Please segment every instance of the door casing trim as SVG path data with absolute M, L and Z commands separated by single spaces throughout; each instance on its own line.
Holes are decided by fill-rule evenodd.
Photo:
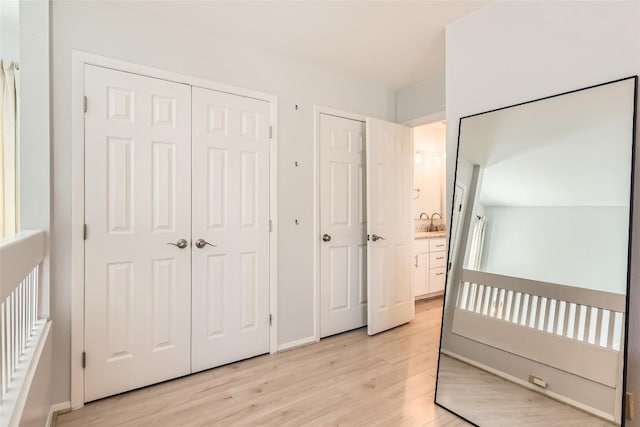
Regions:
M 278 313 L 277 308 L 278 261 L 277 257 L 278 235 L 277 195 L 278 183 L 277 147 L 278 137 L 278 99 L 275 95 L 229 85 L 197 77 L 177 73 L 80 51 L 74 50 L 72 54 L 71 122 L 72 140 L 72 196 L 71 219 L 71 400 L 71 409 L 77 409 L 84 406 L 84 370 L 82 366 L 82 354 L 85 348 L 84 316 L 85 318 L 84 293 L 84 220 L 85 193 L 84 158 L 84 113 L 83 109 L 85 65 L 92 65 L 193 86 L 266 101 L 270 103 L 270 120 L 272 128 L 272 137 L 269 143 L 270 163 L 269 169 L 270 205 L 269 212 L 272 228 L 269 238 L 269 254 L 270 270 L 269 274 L 270 310 L 272 321 L 270 328 L 270 352 L 274 354 L 277 350 Z

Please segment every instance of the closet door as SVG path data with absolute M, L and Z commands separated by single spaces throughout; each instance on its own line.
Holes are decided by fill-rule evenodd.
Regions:
M 320 336 L 324 337 L 364 326 L 367 322 L 366 233 L 365 164 L 365 122 L 324 114 L 320 114 L 319 144 L 320 160 L 320 251 Z
M 193 100 L 192 111 L 193 150 L 192 154 L 193 240 L 192 368 L 194 372 L 269 352 L 269 143 L 270 107 L 268 102 L 195 87 L 192 91 Z
M 408 322 L 414 317 L 415 307 L 411 284 L 412 256 L 414 242 L 413 233 L 413 222 L 411 212 L 413 172 L 413 148 L 408 127 L 367 117 L 367 227 L 369 236 L 367 265 L 368 275 L 368 333 L 372 335 Z
M 85 122 L 85 218 L 87 229 L 85 245 L 85 347 L 87 358 L 85 377 L 85 400 L 89 401 L 187 374 L 190 370 L 191 274 L 189 239 L 191 230 L 190 164 L 191 160 L 191 103 L 189 86 L 94 66 L 85 66 L 85 93 L 88 103 Z

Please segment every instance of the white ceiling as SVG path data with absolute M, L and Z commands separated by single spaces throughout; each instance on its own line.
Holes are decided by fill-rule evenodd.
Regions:
M 445 67 L 445 25 L 488 4 L 488 0 L 408 1 L 341 1 L 144 1 L 137 3 L 146 13 L 173 25 L 180 24 L 203 28 L 224 38 L 294 60 L 331 70 L 337 73 L 380 84 L 395 89 L 413 84 L 433 76 L 443 75 Z
M 514 206 L 628 206 L 630 194 L 631 156 L 632 147 L 634 91 L 632 79 L 621 82 L 461 120 L 460 155 L 472 163 L 484 166 L 480 202 L 485 205 Z

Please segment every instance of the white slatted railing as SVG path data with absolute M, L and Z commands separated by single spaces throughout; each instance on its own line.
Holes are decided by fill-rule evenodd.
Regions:
M 463 270 L 462 278 L 458 292 L 456 308 L 500 320 L 560 336 L 569 339 L 620 352 L 620 347 L 626 300 L 625 295 L 511 277 L 471 270 Z
M 45 255 L 45 234 L 40 231 L 29 231 L 1 241 L 0 248 L 0 426 L 12 426 L 18 423 L 29 386 L 28 371 L 34 364 L 35 349 L 40 342 L 47 320 L 45 314 L 49 310 L 43 310 L 43 302 L 47 303 L 42 294 L 40 275 L 41 263 Z

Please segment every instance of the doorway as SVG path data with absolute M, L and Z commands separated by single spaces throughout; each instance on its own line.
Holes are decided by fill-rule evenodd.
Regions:
M 84 88 L 85 100 L 83 150 L 84 154 L 84 222 L 83 251 L 84 259 L 84 394 L 83 401 L 89 401 L 268 352 L 273 348 L 271 305 L 276 290 L 270 280 L 275 259 L 270 231 L 274 173 L 271 169 L 273 100 L 234 94 L 96 65 L 84 64 Z
M 413 248 L 413 225 L 411 217 L 411 190 L 413 183 L 413 151 L 409 128 L 398 124 L 323 108 L 316 106 L 316 183 L 317 240 L 316 253 L 316 340 L 367 325 L 369 335 L 381 332 L 409 321 L 413 318 L 415 309 L 411 281 L 410 259 Z
M 412 128 L 414 148 L 414 179 L 413 196 L 414 246 L 413 261 L 414 293 L 416 299 L 432 298 L 441 296 L 444 291 L 447 266 L 447 230 L 452 226 L 446 213 L 446 123 L 443 119 L 418 124 Z

